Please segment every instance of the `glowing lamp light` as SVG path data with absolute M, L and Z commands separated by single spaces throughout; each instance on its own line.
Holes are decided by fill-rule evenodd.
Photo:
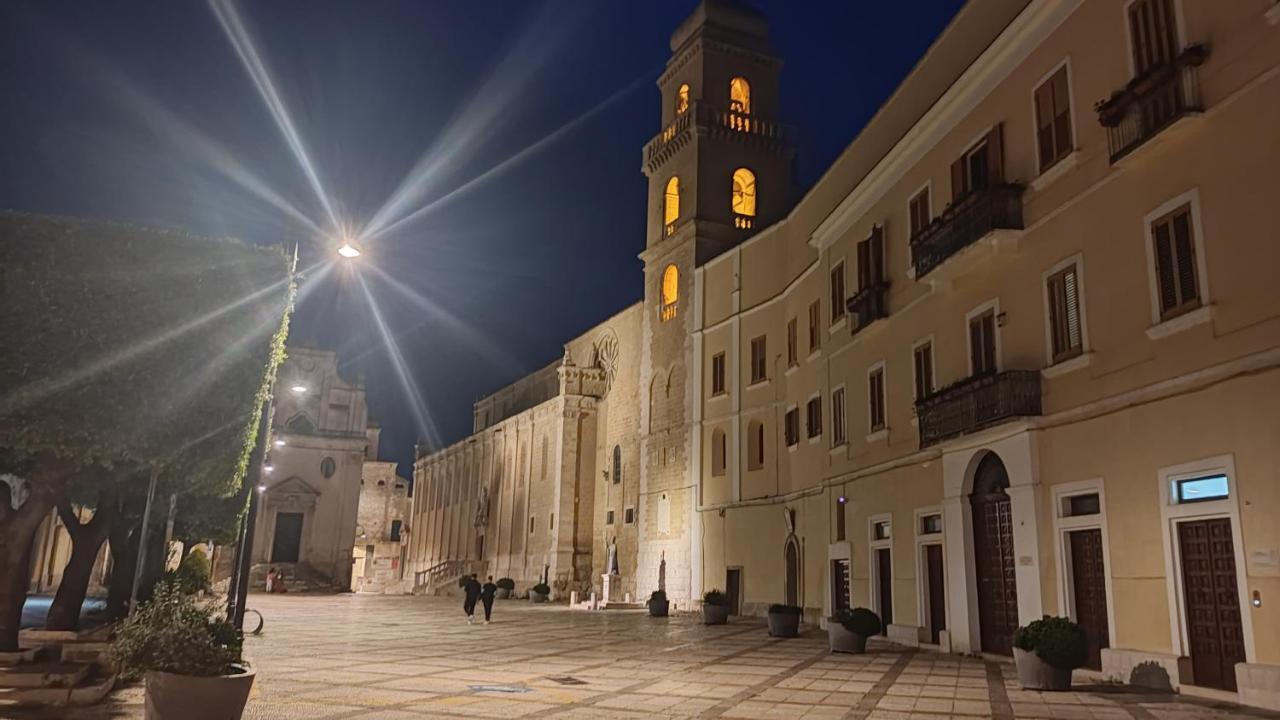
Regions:
M 273 472 L 274 468 L 273 464 L 268 463 L 263 466 L 264 472 L 269 473 Z
M 837 502 L 840 504 L 845 504 L 846 502 L 846 497 L 844 496 L 839 496 Z
M 267 488 L 266 484 L 259 484 L 257 487 L 257 491 L 260 493 L 264 492 Z
M 283 447 L 287 444 L 285 440 L 280 438 L 276 438 L 273 443 L 275 447 Z
M 289 389 L 295 394 L 302 394 L 307 392 L 307 386 L 299 384 L 295 384 Z
M 361 251 L 357 245 L 353 242 L 348 240 L 343 243 L 337 250 L 337 252 L 342 258 L 353 259 L 361 255 Z

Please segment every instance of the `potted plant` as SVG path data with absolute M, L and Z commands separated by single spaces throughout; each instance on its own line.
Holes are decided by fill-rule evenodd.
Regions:
M 828 630 L 830 649 L 834 652 L 861 654 L 865 652 L 867 639 L 881 632 L 882 627 L 880 618 L 871 610 L 859 607 L 852 610 L 841 610 L 828 621 Z
M 497 588 L 494 596 L 498 599 L 509 599 L 515 588 L 514 580 L 508 577 L 504 577 L 497 580 L 495 584 Z
M 652 592 L 647 604 L 650 616 L 653 617 L 667 617 L 669 613 L 669 606 L 670 604 L 665 591 L 660 589 Z
M 772 604 L 768 609 L 768 624 L 770 637 L 791 638 L 797 637 L 803 609 L 798 606 L 783 604 Z
M 150 601 L 142 605 L 134 616 L 118 630 L 111 649 L 111 657 L 123 679 L 145 678 L 145 714 L 148 720 L 225 720 L 241 718 L 256 673 L 245 666 L 241 657 L 242 636 L 218 610 L 214 603 L 199 600 L 168 583 L 160 583 Z
M 189 594 L 197 594 L 209 591 L 211 587 L 211 566 L 204 552 L 199 548 L 195 548 L 181 560 L 178 566 L 174 571 L 166 573 L 166 580 L 175 586 L 179 591 Z
M 540 582 L 529 589 L 529 598 L 532 603 L 544 603 L 548 601 L 551 588 L 545 583 Z
M 727 623 L 730 612 L 729 599 L 726 594 L 718 590 L 713 589 L 704 594 L 703 601 L 704 624 L 709 625 L 718 625 Z
M 1022 688 L 1045 690 L 1068 690 L 1071 686 L 1072 670 L 1084 666 L 1088 652 L 1088 644 L 1086 635 L 1082 627 L 1066 618 L 1046 616 L 1016 630 L 1013 640 L 1013 649 L 1018 678 Z

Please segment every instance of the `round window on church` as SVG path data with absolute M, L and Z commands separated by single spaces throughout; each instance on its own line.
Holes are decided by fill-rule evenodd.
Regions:
M 336 471 L 336 461 L 331 457 L 326 457 L 321 461 L 320 468 L 322 476 L 327 479 L 332 477 Z

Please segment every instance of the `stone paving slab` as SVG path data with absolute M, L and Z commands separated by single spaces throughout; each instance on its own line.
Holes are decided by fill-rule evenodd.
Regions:
M 824 633 L 810 627 L 797 639 L 770 638 L 762 619 L 736 619 L 727 626 L 705 627 L 694 614 L 655 620 L 640 612 L 592 613 L 500 600 L 491 625 L 465 625 L 459 604 L 450 599 L 377 596 L 252 596 L 249 603 L 266 617 L 266 633 L 246 641 L 246 653 L 258 672 L 245 719 L 418 720 L 425 718 L 553 718 L 573 720 L 667 718 L 708 718 L 838 720 L 1040 719 L 1045 720 L 1233 720 L 1239 718 L 1280 718 L 1279 714 L 1179 696 L 1107 686 L 1078 686 L 1074 692 L 1044 693 L 1021 690 L 1010 664 L 907 649 L 875 641 L 866 656 L 830 655 Z M 142 689 L 136 686 L 119 689 L 105 703 L 93 708 L 17 709 L 0 706 L 0 718 L 31 720 L 142 720 Z

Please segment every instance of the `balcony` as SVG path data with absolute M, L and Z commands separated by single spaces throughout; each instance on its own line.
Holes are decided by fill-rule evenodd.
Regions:
M 1207 49 L 1202 45 L 1191 45 L 1172 61 L 1155 67 L 1117 91 L 1107 100 L 1096 104 L 1100 124 L 1107 129 L 1108 145 L 1111 163 L 1115 163 L 1144 144 L 1181 119 L 1203 111 L 1198 78 L 1198 68 L 1208 56 Z
M 856 334 L 877 320 L 888 316 L 887 292 L 889 287 L 889 282 L 881 281 L 861 289 L 847 301 L 847 309 L 852 318 L 852 334 Z
M 1023 229 L 1022 208 L 1023 185 L 1004 183 L 976 190 L 958 199 L 929 225 L 917 233 L 910 241 L 915 279 L 920 279 L 945 263 L 948 259 L 982 239 L 1002 230 L 1019 231 Z
M 779 148 L 788 147 L 792 144 L 793 132 L 789 126 L 753 115 L 722 108 L 703 102 L 692 102 L 686 112 L 679 114 L 656 136 L 643 149 L 644 168 L 650 172 L 655 170 L 668 158 L 691 139 L 696 128 L 699 134 L 736 138 L 775 145 Z
M 1040 372 L 1033 370 L 1009 370 L 964 379 L 917 401 L 916 405 L 921 448 L 1021 417 L 1037 416 L 1041 414 Z

